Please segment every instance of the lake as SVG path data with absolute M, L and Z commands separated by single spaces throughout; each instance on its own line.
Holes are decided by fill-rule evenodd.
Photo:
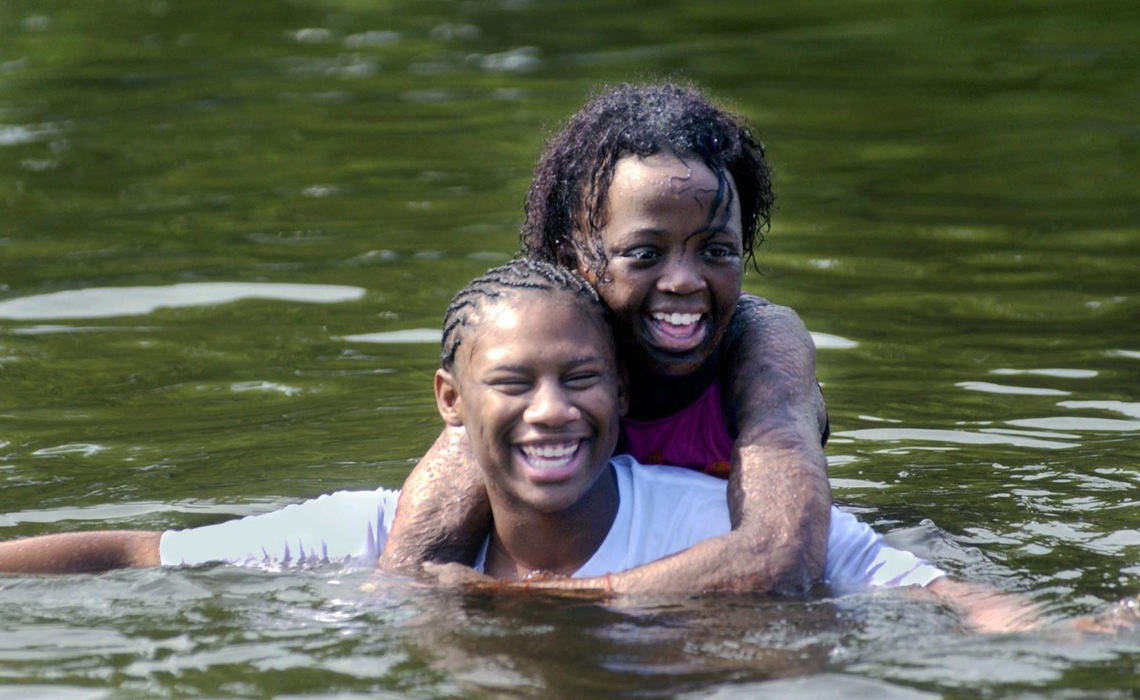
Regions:
M 442 426 L 430 394 L 439 321 L 450 296 L 471 277 L 515 252 L 524 193 L 543 140 L 603 83 L 689 79 L 748 120 L 765 142 L 775 173 L 777 211 L 744 288 L 796 309 L 814 335 L 833 433 L 827 449 L 835 501 L 902 545 L 959 576 L 1032 597 L 1056 626 L 1042 633 L 980 637 L 939 605 L 894 594 L 795 600 L 736 595 L 598 602 L 483 596 L 431 589 L 402 578 L 319 568 L 284 573 L 223 567 L 126 571 L 97 576 L 0 577 L 0 697 L 637 695 L 712 698 L 801 695 L 851 697 L 1001 696 L 1130 697 L 1139 689 L 1140 631 L 1080 636 L 1058 628 L 1068 616 L 1103 612 L 1140 586 L 1140 4 L 1109 2 L 676 2 L 246 0 L 241 2 L 6 0 L 0 13 L 0 539 L 93 528 L 175 529 L 266 511 L 337 489 L 397 487 Z

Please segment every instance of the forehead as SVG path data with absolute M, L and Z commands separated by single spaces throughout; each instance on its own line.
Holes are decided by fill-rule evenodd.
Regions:
M 628 155 L 622 158 L 615 165 L 607 199 L 607 208 L 612 216 L 617 208 L 631 214 L 640 210 L 653 210 L 682 208 L 712 214 L 711 207 L 719 201 L 719 210 L 731 217 L 739 217 L 739 201 L 731 174 L 723 173 L 724 183 L 699 157 L 679 157 L 671 153 L 659 153 L 647 156 Z
M 505 361 L 510 357 L 537 356 L 552 353 L 557 346 L 577 348 L 584 353 L 614 355 L 613 340 L 600 308 L 589 300 L 576 297 L 562 290 L 513 290 L 507 294 L 485 302 L 473 317 L 473 325 L 465 332 L 466 338 L 457 357 L 460 363 Z

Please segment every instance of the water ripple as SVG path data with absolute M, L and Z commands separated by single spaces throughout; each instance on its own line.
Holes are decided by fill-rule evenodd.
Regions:
M 1072 392 L 1054 389 L 1034 387 L 1024 387 L 1004 385 L 977 381 L 956 382 L 955 386 L 971 391 L 1012 395 L 1067 396 Z
M 1068 408 L 1094 408 L 1117 412 L 1131 417 L 1140 418 L 1140 402 L 1134 403 L 1129 403 L 1118 401 L 1062 401 L 1056 405 Z
M 1070 416 L 1049 417 L 1011 420 L 1005 422 L 1010 425 L 1048 430 L 1086 431 L 1097 432 L 1123 432 L 1140 431 L 1140 421 L 1132 421 L 1113 419 L 1105 419 Z
M 221 304 L 246 299 L 264 299 L 316 303 L 332 303 L 357 300 L 364 296 L 365 290 L 359 287 L 336 285 L 265 283 L 214 282 L 210 283 L 187 283 L 163 286 L 114 287 L 79 289 L 10 299 L 0 302 L 0 318 L 24 320 L 99 318 L 148 314 L 160 308 L 175 308 Z
M 29 143 L 54 135 L 59 129 L 53 125 L 44 124 L 38 125 L 6 125 L 0 124 L 0 146 L 6 146 Z
M 1099 373 L 1094 370 L 1055 368 L 1025 369 L 999 368 L 990 370 L 990 374 L 1005 375 L 1023 375 L 1027 374 L 1071 379 L 1096 377 Z
M 1043 440 L 1015 435 L 989 433 L 954 430 L 894 428 L 876 428 L 835 432 L 836 436 L 852 438 L 858 440 L 883 441 L 889 442 L 910 441 L 978 445 L 1009 445 L 1019 447 L 1047 449 L 1066 449 L 1079 446 L 1077 444 L 1055 441 Z
M 811 336 L 815 345 L 816 349 L 849 349 L 858 347 L 859 342 L 836 335 L 826 333 L 812 332 Z
M 418 329 L 410 329 L 343 336 L 340 340 L 352 342 L 360 342 L 384 344 L 423 343 L 438 344 L 441 340 L 441 331 L 437 329 L 416 328 Z

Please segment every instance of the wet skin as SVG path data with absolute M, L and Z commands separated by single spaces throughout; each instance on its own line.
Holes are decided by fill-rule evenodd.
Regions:
M 721 379 L 726 422 L 736 438 L 731 458 L 728 501 L 734 531 L 669 558 L 605 578 L 556 581 L 548 585 L 633 592 L 698 591 L 805 591 L 823 574 L 831 498 L 820 440 L 827 414 L 814 374 L 814 348 L 806 328 L 793 311 L 742 293 L 741 223 L 735 188 L 731 183 L 718 199 L 716 177 L 696 159 L 661 153 L 645 157 L 629 156 L 618 161 L 607 195 L 606 217 L 598 233 L 605 263 L 597 274 L 589 261 L 580 268 L 615 314 L 615 327 L 630 388 L 630 418 L 650 420 L 674 413 L 695 401 L 716 377 Z M 416 568 L 425 561 L 471 561 L 490 520 L 486 494 L 465 433 L 453 427 L 444 431 L 406 481 L 390 539 L 379 563 L 386 569 Z M 579 240 L 582 254 L 593 247 Z
M 645 157 L 627 156 L 617 163 L 608 197 L 606 224 L 595 234 L 600 237 L 606 264 L 601 282 L 592 270 L 584 268 L 580 271 L 591 280 L 615 316 L 622 353 L 628 364 L 652 375 L 679 377 L 694 374 L 713 354 L 727 329 L 742 289 L 742 235 L 739 199 L 730 180 L 720 202 L 716 202 L 719 183 L 713 172 L 696 158 L 683 159 L 666 152 Z
M 626 399 L 617 372 L 613 343 L 598 311 L 589 311 L 560 292 L 517 292 L 501 302 L 483 307 L 473 329 L 462 341 L 453 371 L 438 370 L 434 387 L 440 412 L 449 425 L 464 427 L 483 474 L 494 522 L 486 572 L 497 577 L 514 578 L 537 569 L 570 574 L 587 561 L 607 534 L 617 508 L 617 494 L 607 466 L 618 437 L 618 421 Z

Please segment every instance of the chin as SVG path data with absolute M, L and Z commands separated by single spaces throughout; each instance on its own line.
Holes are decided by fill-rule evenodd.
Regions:
M 655 354 L 643 356 L 640 360 L 653 374 L 670 377 L 682 377 L 698 371 L 708 360 L 711 354 L 707 352 L 691 353 L 683 357 L 665 356 Z
M 555 515 L 570 510 L 583 498 L 584 494 L 568 495 L 559 495 L 551 494 L 546 497 L 530 499 L 529 506 L 535 511 L 549 515 Z

